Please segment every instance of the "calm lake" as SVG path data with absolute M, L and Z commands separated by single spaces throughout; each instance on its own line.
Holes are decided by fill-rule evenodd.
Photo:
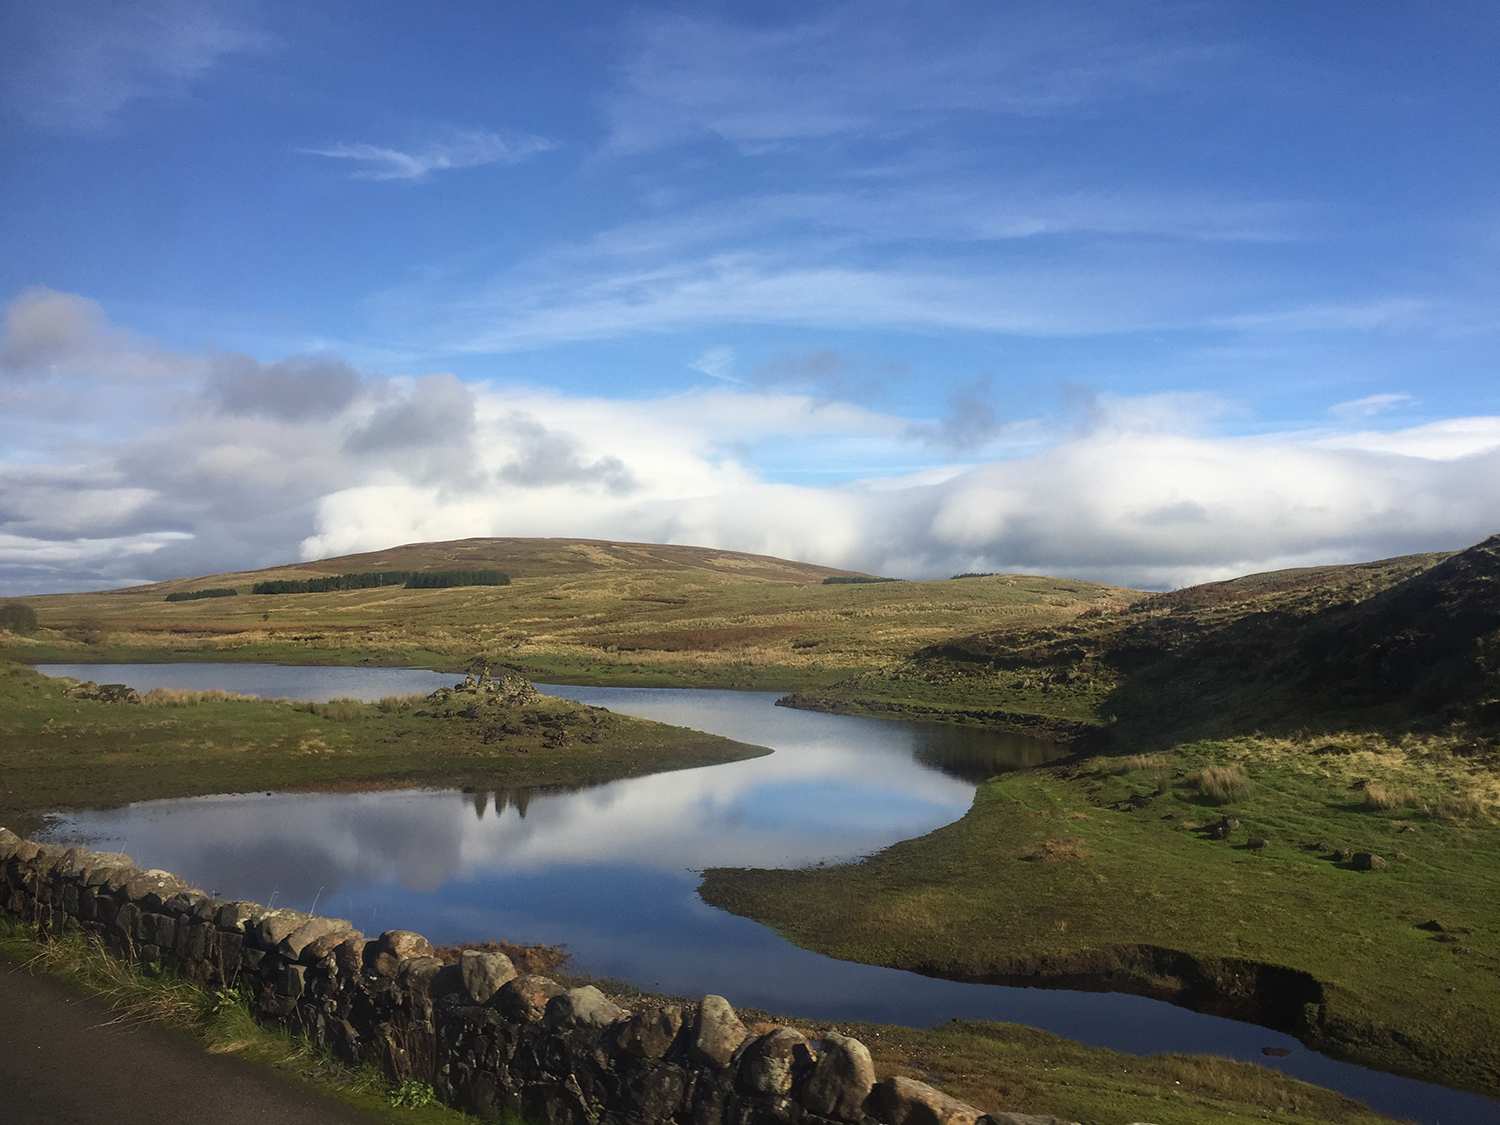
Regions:
M 1048 743 L 972 729 L 803 712 L 773 706 L 776 694 L 686 689 L 539 687 L 550 694 L 770 747 L 776 752 L 758 759 L 616 782 L 578 791 L 411 791 L 356 794 L 241 794 L 137 804 L 127 808 L 60 816 L 48 827 L 52 840 L 129 853 L 140 866 L 166 869 L 220 895 L 345 917 L 371 935 L 390 928 L 413 929 L 438 942 L 500 939 L 566 945 L 575 969 L 678 995 L 724 994 L 733 1004 L 808 1018 L 885 1022 L 927 1027 L 956 1018 L 1014 1021 L 1124 1052 L 1218 1054 L 1251 1061 L 1360 1098 L 1383 1112 L 1437 1125 L 1500 1122 L 1500 1103 L 1342 1063 L 1307 1050 L 1287 1035 L 1134 996 L 963 984 L 831 959 L 793 946 L 765 927 L 708 906 L 697 897 L 698 872 L 709 866 L 796 866 L 854 858 L 949 823 L 968 811 L 977 781 L 1008 769 L 1040 764 L 1059 753 Z M 137 687 L 211 688 L 295 699 L 363 698 L 430 690 L 461 678 L 424 670 L 177 663 L 173 665 L 44 665 L 41 672 Z M 1265 1047 L 1291 1048 L 1286 1058 L 1266 1056 Z

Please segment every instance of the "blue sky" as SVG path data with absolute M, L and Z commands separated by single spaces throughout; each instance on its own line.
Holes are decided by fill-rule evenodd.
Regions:
M 812 3 L 782 4 L 14 3 L 0 13 L 0 295 L 9 307 L 0 378 L 0 588 L 16 591 L 110 585 L 462 534 L 576 535 L 700 542 L 923 578 L 973 568 L 1051 571 L 1157 587 L 1277 566 L 1458 546 L 1500 529 L 1500 392 L 1496 382 L 1500 9 L 1484 3 Z

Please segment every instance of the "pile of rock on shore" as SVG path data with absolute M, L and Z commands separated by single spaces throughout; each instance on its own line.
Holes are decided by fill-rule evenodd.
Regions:
M 446 964 L 422 935 L 397 929 L 368 940 L 346 921 L 211 897 L 165 871 L 139 871 L 125 855 L 34 843 L 0 827 L 0 909 L 48 934 L 91 932 L 122 959 L 159 966 L 206 987 L 240 989 L 262 1021 L 288 1026 L 349 1064 L 376 1063 L 394 1081 L 428 1082 L 445 1103 L 490 1119 L 514 1113 L 537 1125 L 1064 1125 L 1053 1116 L 984 1112 L 905 1076 L 877 1080 L 869 1052 L 858 1040 L 829 1032 L 816 1039 L 787 1026 L 752 1034 L 725 999 L 711 995 L 692 1005 L 644 997 L 628 1011 L 591 984 L 571 989 L 540 975 L 519 974 L 505 953 L 463 950 L 457 964 Z

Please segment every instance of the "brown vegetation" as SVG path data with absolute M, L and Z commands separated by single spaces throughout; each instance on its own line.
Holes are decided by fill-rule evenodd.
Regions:
M 1082 839 L 1078 837 L 1070 837 L 1060 840 L 1045 839 L 1036 843 L 1021 858 L 1035 862 L 1050 862 L 1070 860 L 1082 860 L 1088 858 L 1088 853 Z
M 1214 765 L 1206 766 L 1189 774 L 1188 780 L 1206 800 L 1219 804 L 1227 804 L 1245 800 L 1253 789 L 1253 783 L 1240 763 L 1233 763 L 1228 765 Z

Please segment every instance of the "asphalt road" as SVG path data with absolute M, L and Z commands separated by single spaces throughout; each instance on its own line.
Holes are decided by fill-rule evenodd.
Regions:
M 169 1125 L 210 1121 L 224 1125 L 374 1125 L 381 1119 L 355 1111 L 268 1070 L 232 1056 L 212 1056 L 185 1035 L 158 1028 L 107 1026 L 112 1014 L 105 1004 L 62 982 L 26 971 L 0 958 L 0 1122 L 10 1125 Z

